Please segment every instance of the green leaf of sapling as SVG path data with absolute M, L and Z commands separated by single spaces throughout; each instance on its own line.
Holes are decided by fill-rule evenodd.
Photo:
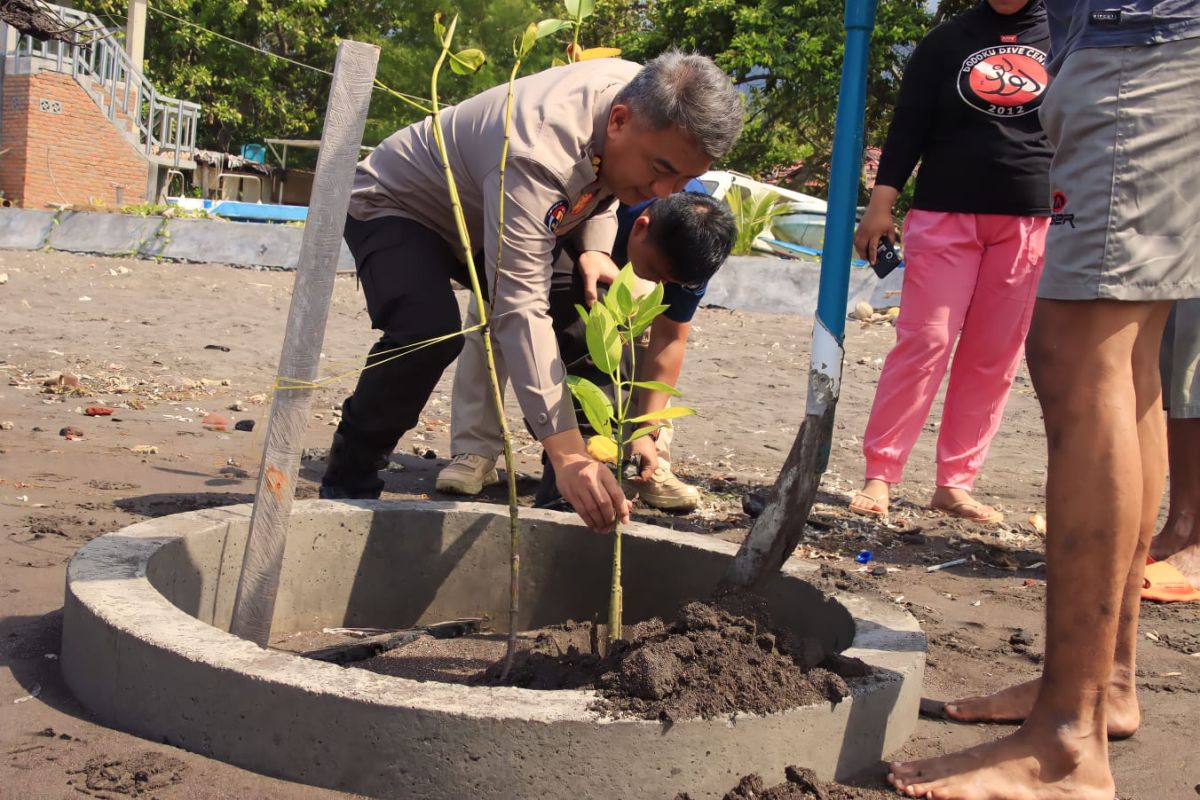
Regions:
M 522 58 L 530 52 L 538 38 L 538 25 L 534 23 L 530 23 L 525 30 L 521 39 L 518 52 L 518 57 Z
M 660 425 L 653 425 L 640 428 L 630 435 L 625 441 L 626 444 L 630 443 L 645 436 L 646 436 L 663 427 Z
M 689 407 L 677 406 L 671 406 L 650 414 L 646 414 L 630 419 L 626 420 L 626 424 L 633 424 L 645 422 L 674 419 L 688 416 L 696 414 L 695 409 Z
M 629 385 L 651 391 L 664 392 L 675 397 L 681 397 L 682 393 L 676 388 L 670 385 L 660 381 L 633 381 Z
M 656 318 L 670 307 L 667 305 L 658 305 L 645 310 L 639 315 L 631 329 L 631 335 L 635 338 L 643 333 L 653 322 Z
M 566 381 L 568 388 L 579 403 L 591 426 L 602 435 L 612 439 L 612 432 L 611 421 L 613 417 L 613 408 L 611 402 L 602 390 L 589 380 L 575 376 L 567 376 Z
M 559 32 L 559 31 L 573 27 L 574 23 L 570 20 L 554 19 L 546 19 L 536 23 L 536 39 L 541 39 Z
M 461 75 L 468 75 L 473 74 L 483 67 L 486 62 L 486 57 L 482 50 L 475 48 L 468 48 L 451 55 L 450 66 L 455 73 Z
M 597 368 L 606 373 L 613 374 L 617 371 L 620 361 L 622 345 L 613 316 L 603 304 L 595 304 L 589 317 L 585 333 L 589 354 Z

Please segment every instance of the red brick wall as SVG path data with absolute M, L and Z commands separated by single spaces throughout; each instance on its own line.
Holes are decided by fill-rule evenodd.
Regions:
M 41 208 L 53 203 L 84 205 L 95 201 L 110 206 L 117 206 L 117 185 L 122 186 L 123 204 L 145 202 L 149 163 L 102 112 L 71 76 L 48 72 L 31 75 L 7 75 L 4 80 L 0 126 L 0 158 L 0 187 L 5 197 L 26 208 Z M 60 114 L 40 110 L 42 100 L 59 104 Z

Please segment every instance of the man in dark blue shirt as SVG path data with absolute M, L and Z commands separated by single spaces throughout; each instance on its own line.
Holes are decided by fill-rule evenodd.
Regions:
M 612 256 L 596 251 L 562 253 L 552 284 L 550 311 L 566 371 L 601 383 L 608 379 L 590 367 L 582 328 L 573 306 L 578 302 L 590 306 L 599 296 L 599 285 L 613 282 L 622 264 L 635 260 L 644 271 L 661 274 L 667 310 L 653 322 L 637 356 L 638 379 L 678 385 L 692 318 L 707 288 L 708 269 L 699 269 L 696 282 L 676 282 L 669 278 L 689 274 L 687 265 L 667 262 L 692 260 L 703 262 L 726 257 L 736 228 L 726 205 L 708 197 L 702 183 L 692 180 L 681 195 L 618 209 L 618 230 Z M 473 495 L 499 479 L 494 466 L 503 447 L 489 398 L 481 389 L 485 383 L 481 364 L 466 351 L 457 364 L 452 397 L 451 448 L 454 460 L 438 475 L 437 488 L 448 493 Z M 666 510 L 691 511 L 699 504 L 700 491 L 678 479 L 670 469 L 669 448 L 672 430 L 668 421 L 656 436 L 637 440 L 632 448 L 644 467 L 638 483 L 639 495 L 647 505 Z M 649 414 L 667 407 L 670 397 L 666 392 L 645 392 L 639 399 L 639 414 Z
M 677 323 L 685 324 L 690 322 L 707 289 L 707 280 L 694 286 L 668 281 L 664 283 L 663 303 L 669 307 L 662 315 Z M 623 265 L 629 262 L 628 241 L 635 222 L 655 200 L 651 200 L 635 206 L 620 205 L 617 212 L 618 228 L 611 259 L 615 265 Z M 703 183 L 696 179 L 691 179 L 685 187 L 684 192 L 703 194 L 708 193 Z M 596 299 L 595 284 L 585 285 L 585 295 L 590 303 Z

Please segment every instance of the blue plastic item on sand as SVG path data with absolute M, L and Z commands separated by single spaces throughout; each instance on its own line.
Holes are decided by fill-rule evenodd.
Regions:
M 855 558 L 856 563 L 866 564 L 873 560 L 873 553 L 869 550 L 861 550 Z

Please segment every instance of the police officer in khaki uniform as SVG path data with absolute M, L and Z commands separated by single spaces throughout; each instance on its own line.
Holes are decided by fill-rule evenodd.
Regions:
M 729 79 L 706 57 L 670 52 L 643 66 L 607 58 L 553 69 L 517 81 L 504 182 L 504 240 L 499 248 L 500 158 L 507 98 L 506 86 L 495 87 L 443 112 L 441 125 L 473 247 L 480 247 L 481 284 L 491 287 L 499 267 L 491 329 L 525 417 L 553 463 L 561 493 L 590 527 L 603 531 L 628 514 L 628 504 L 608 470 L 588 456 L 577 426 L 548 312 L 550 279 L 560 242 L 569 235 L 582 251 L 609 252 L 616 233 L 616 200 L 632 205 L 676 192 L 731 148 L 741 128 L 741 102 Z M 382 331 L 352 396 L 346 400 L 320 491 L 325 498 L 375 498 L 383 491 L 378 473 L 403 433 L 413 427 L 439 378 L 463 347 L 458 336 L 397 356 L 397 348 L 457 332 L 462 325 L 450 280 L 469 285 L 430 118 L 394 133 L 358 166 L 345 234 L 362 283 L 372 326 Z M 671 280 L 652 263 L 641 277 L 655 281 Z
M 562 355 L 574 376 L 595 370 L 591 364 L 571 364 L 571 354 L 579 350 L 584 331 L 574 306 L 590 307 L 598 296 L 598 284 L 611 284 L 620 270 L 616 265 L 656 258 L 668 261 L 675 280 L 686 279 L 688 283 L 664 282 L 664 312 L 646 332 L 637 353 L 638 380 L 678 385 L 693 316 L 706 292 L 707 282 L 725 260 L 736 236 L 736 225 L 727 205 L 710 198 L 702 181 L 691 180 L 684 195 L 674 195 L 666 202 L 656 200 L 637 206 L 618 206 L 618 234 L 611 257 L 593 251 L 573 259 L 570 246 L 558 261 L 551 296 L 551 312 Z M 481 336 L 476 332 L 465 337 L 464 349 L 456 362 L 451 404 L 451 463 L 439 472 L 435 486 L 441 492 L 471 496 L 500 480 L 495 466 L 503 449 L 502 433 L 487 378 L 487 365 Z M 698 506 L 702 496 L 698 488 L 681 481 L 670 469 L 673 424 L 666 420 L 661 428 L 632 444 L 630 455 L 640 457 L 641 474 L 629 484 L 637 489 L 638 499 L 647 506 L 674 512 L 690 512 Z M 639 392 L 636 415 L 648 415 L 666 408 L 671 398 L 664 392 Z M 548 468 L 533 504 L 558 503 Z M 638 280 L 634 294 L 649 292 L 655 284 Z M 592 379 L 604 389 L 608 379 L 602 375 Z M 577 415 L 582 429 L 586 430 L 585 419 Z M 473 309 L 468 309 L 468 320 L 474 322 Z

